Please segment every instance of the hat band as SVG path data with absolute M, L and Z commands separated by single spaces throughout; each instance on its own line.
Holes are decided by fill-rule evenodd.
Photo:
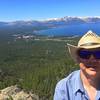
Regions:
M 96 45 L 100 45 L 100 43 L 88 43 L 80 45 L 81 46 L 91 46 Z

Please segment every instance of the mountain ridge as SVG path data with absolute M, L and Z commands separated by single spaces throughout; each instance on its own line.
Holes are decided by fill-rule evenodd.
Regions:
M 100 21 L 100 16 L 88 17 L 77 17 L 65 16 L 66 17 L 58 18 L 50 18 L 42 20 L 24 20 L 10 21 L 8 22 L 4 21 L 0 21 L 0 25 L 2 23 L 8 24 L 9 23 L 14 23 L 12 24 L 17 23 L 27 23 L 38 22 L 36 23 L 40 22 L 41 23 L 53 21 L 67 21 L 65 22 L 70 21 L 77 19 L 75 20 L 80 20 L 86 22 L 91 22 Z
M 77 35 L 82 34 L 87 31 L 90 30 L 92 30 L 97 33 L 100 33 L 100 19 L 99 15 L 98 17 L 74 17 L 66 16 L 62 18 L 58 18 L 48 19 L 40 21 L 34 20 L 27 21 L 21 20 L 21 21 L 5 22 L 0 22 L 0 33 L 9 33 L 13 34 L 18 33 L 18 34 L 23 33 L 29 33 L 37 35 L 41 35 L 54 36 L 59 36 L 74 35 L 74 34 Z

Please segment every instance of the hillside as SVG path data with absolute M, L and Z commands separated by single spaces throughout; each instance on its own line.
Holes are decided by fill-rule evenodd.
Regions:
M 66 42 L 76 44 L 78 38 L 69 38 L 65 37 L 55 38 L 46 39 L 42 37 L 43 38 L 41 38 L 37 40 L 33 40 L 31 39 L 27 41 L 22 39 L 14 41 L 12 40 L 8 42 L 9 41 L 0 42 L 0 84 L 0 89 L 3 89 L 9 86 L 15 85 L 17 84 L 18 86 L 26 91 L 30 91 L 35 94 L 38 95 L 41 100 L 52 100 L 53 95 L 55 86 L 58 81 L 62 78 L 69 74 L 72 71 L 78 68 L 72 60 L 69 55 L 67 48 L 65 48 Z

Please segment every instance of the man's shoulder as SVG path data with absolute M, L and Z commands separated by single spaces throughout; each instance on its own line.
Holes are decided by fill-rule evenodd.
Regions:
M 80 72 L 80 70 L 76 70 L 78 71 L 74 71 L 71 73 L 66 77 L 60 80 L 57 84 L 58 86 L 62 87 L 72 83 L 73 85 L 73 80 L 74 82 L 77 78 Z

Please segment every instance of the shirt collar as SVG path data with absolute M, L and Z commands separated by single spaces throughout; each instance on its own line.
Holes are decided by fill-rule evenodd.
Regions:
M 80 92 L 85 93 L 85 92 L 81 79 L 80 74 L 80 70 L 79 70 L 75 77 L 74 87 L 74 91 L 73 89 L 74 93 Z
M 100 90 L 97 91 L 96 100 L 99 100 L 100 98 Z

